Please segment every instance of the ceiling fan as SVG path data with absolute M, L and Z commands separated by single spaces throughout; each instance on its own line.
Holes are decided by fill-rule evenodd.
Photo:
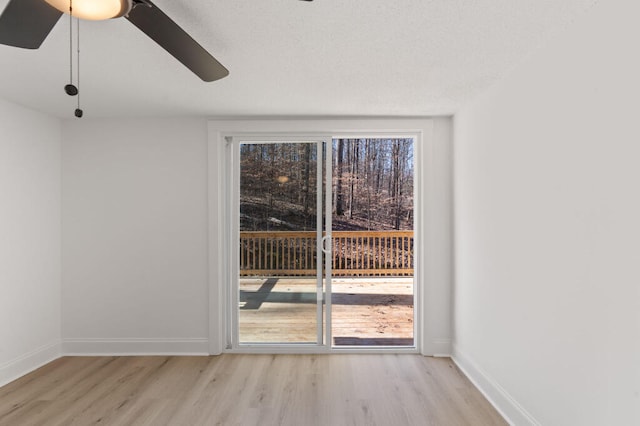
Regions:
M 124 17 L 137 27 L 204 81 L 210 82 L 226 77 L 230 72 L 180 27 L 149 0 L 10 0 L 0 17 L 0 44 L 31 49 L 38 49 L 64 12 L 68 14 L 72 6 L 72 16 L 82 19 L 99 20 Z

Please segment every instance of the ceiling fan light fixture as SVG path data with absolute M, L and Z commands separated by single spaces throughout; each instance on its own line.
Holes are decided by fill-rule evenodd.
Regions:
M 125 15 L 131 10 L 132 4 L 132 0 L 73 0 L 72 4 L 73 10 L 72 15 L 77 18 L 91 20 L 103 20 L 121 17 Z M 64 13 L 69 14 L 70 0 L 44 0 L 49 4 Z

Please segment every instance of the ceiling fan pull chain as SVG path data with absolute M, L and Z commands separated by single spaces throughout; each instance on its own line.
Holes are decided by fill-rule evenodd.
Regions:
M 70 28 L 69 33 L 70 34 L 69 41 L 69 46 L 70 80 L 69 84 L 65 85 L 64 89 L 66 93 L 70 96 L 74 96 L 78 94 L 78 89 L 73 83 L 73 39 L 72 35 L 73 31 L 73 27 L 72 0 L 70 0 L 69 3 Z
M 76 19 L 77 23 L 77 38 L 76 36 L 77 44 L 77 85 L 78 89 L 77 102 L 77 107 L 74 113 L 77 118 L 81 118 L 83 116 L 83 112 L 80 106 L 80 90 L 79 92 L 80 86 L 80 19 Z
M 72 31 L 73 17 L 72 0 L 70 0 L 69 15 L 69 24 L 70 28 L 69 35 L 69 65 L 70 77 L 69 84 L 73 84 L 73 70 L 72 72 L 73 64 L 72 52 L 73 48 Z

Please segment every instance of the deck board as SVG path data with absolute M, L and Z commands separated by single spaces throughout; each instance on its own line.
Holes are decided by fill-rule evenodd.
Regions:
M 413 346 L 414 325 L 413 279 L 409 277 L 341 278 L 332 279 L 332 333 L 334 345 L 377 346 Z M 239 332 L 241 343 L 316 343 L 316 304 L 315 279 L 303 277 L 288 278 L 244 278 L 240 280 Z

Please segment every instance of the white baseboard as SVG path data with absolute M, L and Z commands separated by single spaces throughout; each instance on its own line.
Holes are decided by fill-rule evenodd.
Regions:
M 501 386 L 489 375 L 476 364 L 472 359 L 468 357 L 454 344 L 452 345 L 453 353 L 451 357 L 455 363 L 470 380 L 505 419 L 509 424 L 517 426 L 538 426 L 541 424 L 529 413 Z
M 0 386 L 3 386 L 29 373 L 54 360 L 60 357 L 61 349 L 60 341 L 55 341 L 16 358 L 3 364 L 0 364 Z
M 66 356 L 125 356 L 148 355 L 209 355 L 209 341 L 205 338 L 183 338 L 179 339 L 143 338 L 116 338 L 112 339 L 96 338 L 68 338 L 62 340 L 62 353 Z

